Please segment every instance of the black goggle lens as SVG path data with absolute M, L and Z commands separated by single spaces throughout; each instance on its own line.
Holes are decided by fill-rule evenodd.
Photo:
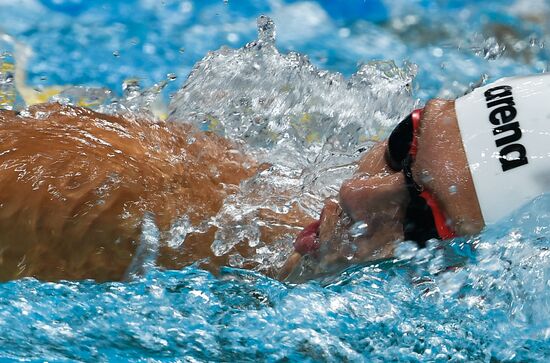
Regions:
M 395 171 L 400 171 L 404 170 L 407 188 L 410 195 L 410 201 L 406 211 L 403 229 L 405 239 L 416 241 L 420 247 L 425 247 L 426 241 L 430 239 L 439 237 L 431 209 L 426 202 L 420 195 L 419 188 L 412 178 L 410 168 L 410 164 L 413 158 L 410 154 L 414 136 L 413 112 L 401 121 L 393 130 L 388 139 L 388 144 L 385 155 L 387 164 Z
M 388 146 L 386 152 L 386 161 L 391 168 L 396 171 L 399 171 L 403 169 L 403 164 L 408 156 L 413 140 L 414 129 L 413 125 L 412 114 L 409 114 L 406 118 L 401 121 L 393 130 L 388 139 Z

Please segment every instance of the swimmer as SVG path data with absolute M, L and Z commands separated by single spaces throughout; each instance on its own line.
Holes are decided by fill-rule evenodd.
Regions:
M 161 121 L 153 122 L 101 114 L 84 108 L 42 103 L 22 114 L 0 111 L 0 277 L 3 281 L 28 276 L 46 280 L 91 278 L 100 281 L 126 279 L 151 255 L 157 256 L 156 264 L 165 268 L 180 268 L 198 261 L 211 271 L 227 263 L 227 256 L 214 256 L 210 247 L 214 239 L 215 227 L 189 233 L 182 240 L 170 234 L 170 227 L 184 216 L 195 226 L 219 212 L 225 198 L 238 190 L 239 183 L 267 166 L 257 164 L 229 141 L 211 133 L 200 132 L 189 125 Z M 428 239 L 473 235 L 543 192 L 548 171 L 542 123 L 550 113 L 544 102 L 550 86 L 550 75 L 499 80 L 457 100 L 432 100 L 421 110 L 416 110 L 397 126 L 387 141 L 379 143 L 361 158 L 354 176 L 342 185 L 339 195 L 326 201 L 320 220 L 315 222 L 297 206 L 286 216 L 263 210 L 262 217 L 266 222 L 260 238 L 267 243 L 277 241 L 278 237 L 290 233 L 297 234 L 295 249 L 281 270 L 269 272 L 280 279 L 300 280 L 339 271 L 353 264 L 391 258 L 396 241 L 412 240 L 423 246 Z M 147 230 L 162 242 L 157 251 L 142 233 L 146 225 L 157 226 Z M 235 247 L 242 256 L 251 256 L 255 251 L 244 243 Z M 304 272 L 305 260 L 310 269 Z
M 307 274 L 314 275 L 340 270 L 348 265 L 373 260 L 391 258 L 396 241 L 413 240 L 421 247 L 431 238 L 444 239 L 477 234 L 487 225 L 495 223 L 538 196 L 550 190 L 550 133 L 550 108 L 547 103 L 550 98 L 550 74 L 505 78 L 480 88 L 454 101 L 437 99 L 429 101 L 422 110 L 415 110 L 395 128 L 387 140 L 375 146 L 361 158 L 354 176 L 342 184 L 338 200 L 327 201 L 319 221 L 307 226 L 295 241 L 295 253 L 288 260 L 282 272 L 298 274 L 297 267 L 303 255 L 322 256 Z M 347 253 L 343 253 L 342 240 L 352 239 L 354 249 L 352 257 Z M 360 235 L 352 236 L 345 232 L 359 223 L 365 230 Z

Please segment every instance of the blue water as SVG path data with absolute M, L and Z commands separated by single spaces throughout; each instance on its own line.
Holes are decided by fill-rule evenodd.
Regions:
M 547 362 L 550 358 L 550 196 L 534 201 L 516 214 L 471 239 L 458 239 L 448 246 L 435 243 L 420 252 L 405 243 L 399 250 L 397 262 L 374 266 L 360 266 L 332 278 L 294 286 L 281 283 L 251 272 L 228 268 L 218 277 L 193 267 L 178 271 L 152 271 L 140 281 L 98 284 L 92 281 L 49 283 L 28 279 L 0 284 L 0 360 L 79 361 L 313 361 Z M 198 60 L 223 45 L 237 48 L 256 38 L 256 17 L 268 13 L 278 26 L 277 46 L 283 52 L 295 50 L 308 55 L 314 65 L 349 76 L 363 63 L 376 59 L 393 60 L 401 66 L 406 62 L 418 64 L 418 73 L 412 85 L 413 96 L 421 101 L 437 96 L 456 97 L 482 79 L 547 71 L 550 58 L 547 50 L 549 1 L 363 0 L 303 2 L 294 1 L 140 0 L 116 1 L 52 0 L 0 1 L 1 30 L 32 47 L 34 54 L 27 67 L 29 82 L 37 87 L 69 84 L 108 87 L 120 94 L 123 80 L 136 77 L 147 87 L 174 73 L 179 77 L 166 88 L 166 97 L 177 89 Z

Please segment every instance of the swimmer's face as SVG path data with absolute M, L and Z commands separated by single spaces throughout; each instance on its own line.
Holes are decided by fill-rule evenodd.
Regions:
M 340 190 L 338 201 L 327 201 L 319 229 L 319 237 L 321 246 L 320 261 L 325 266 L 337 261 L 342 263 L 346 260 L 352 263 L 391 257 L 395 242 L 403 240 L 403 225 L 405 214 L 410 198 L 406 187 L 403 173 L 393 171 L 388 165 L 384 156 L 387 144 L 383 142 L 375 146 L 361 158 L 357 170 L 352 178 L 344 182 Z M 418 151 L 412 167 L 413 177 L 420 186 L 432 193 L 449 221 L 447 222 L 457 235 L 466 235 L 479 232 L 484 225 L 465 155 L 454 109 L 454 101 L 435 100 L 428 103 L 424 109 L 418 140 Z M 349 251 L 349 246 L 351 241 L 352 252 Z

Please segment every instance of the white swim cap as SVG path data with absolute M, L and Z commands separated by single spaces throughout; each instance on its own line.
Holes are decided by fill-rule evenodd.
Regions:
M 489 85 L 478 88 L 469 94 L 456 100 L 455 106 L 458 123 L 471 173 L 485 224 L 490 224 L 507 215 L 536 197 L 550 190 L 550 73 L 523 77 L 503 78 Z

